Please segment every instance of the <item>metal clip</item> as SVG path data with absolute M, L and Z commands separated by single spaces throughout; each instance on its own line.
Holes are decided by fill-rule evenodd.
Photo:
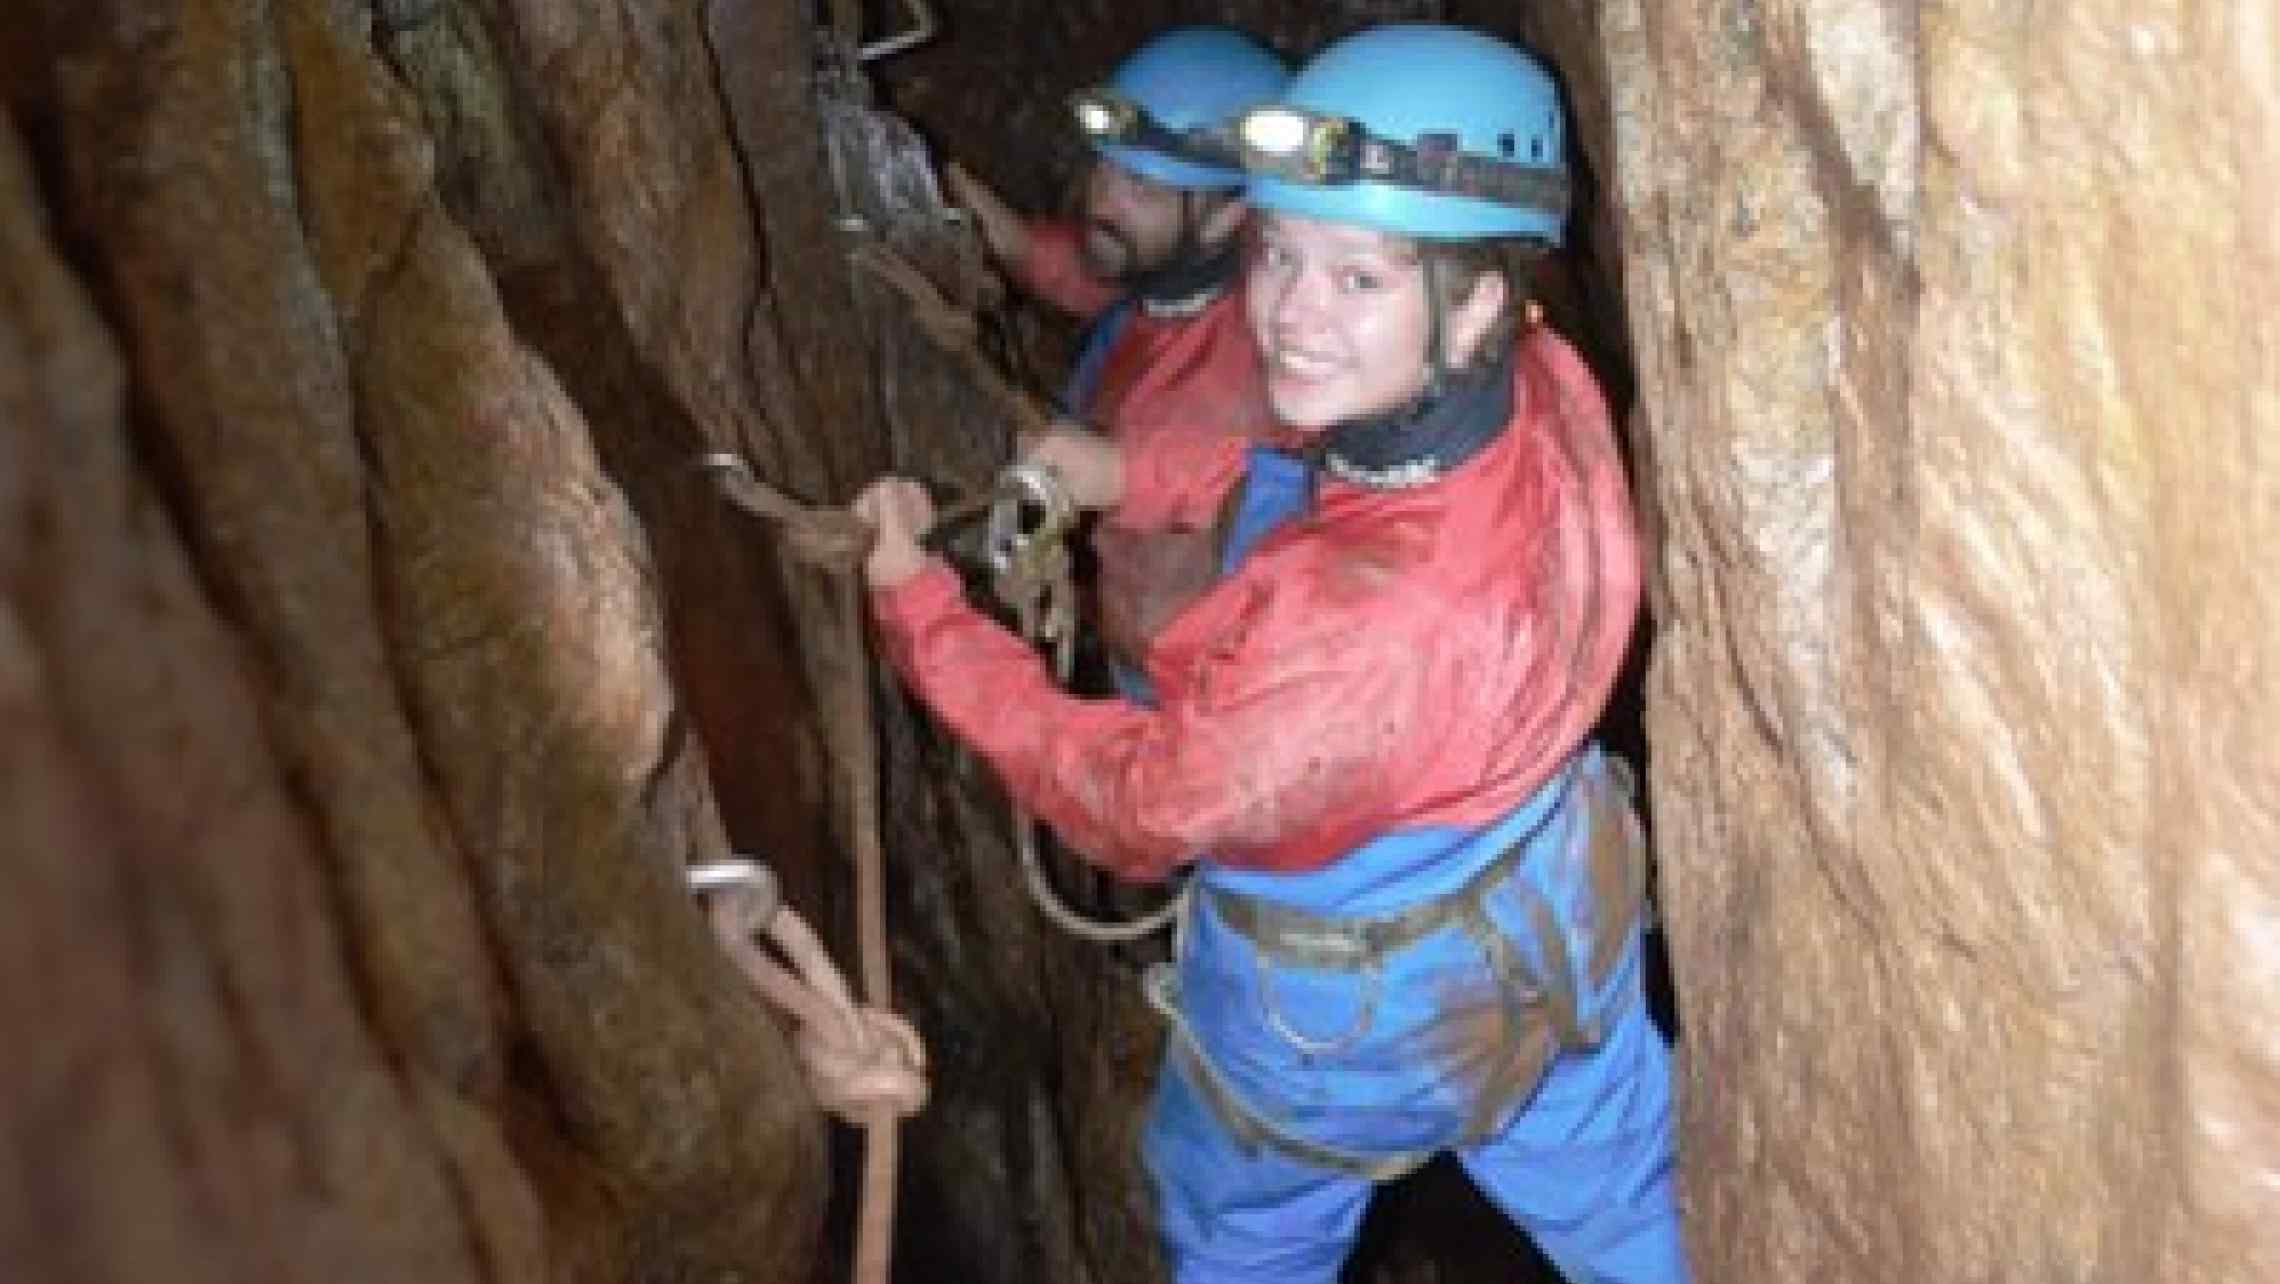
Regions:
M 1056 473 L 1045 465 L 1024 461 L 1010 465 L 1000 473 L 989 514 L 983 553 L 991 570 L 1000 575 L 1019 575 L 1031 579 L 1060 553 L 1065 557 L 1065 539 L 1077 522 L 1077 508 Z
M 772 890 L 776 884 L 773 872 L 762 862 L 740 857 L 732 859 L 694 864 L 685 868 L 685 875 L 690 891 L 701 894 L 729 887 L 746 886 Z
M 1076 622 L 1070 579 L 1072 563 L 1066 540 L 1078 521 L 1078 509 L 1056 473 L 1046 466 L 1021 461 L 1001 471 L 991 504 L 982 552 L 993 577 L 993 590 L 1001 603 L 1016 614 L 1023 634 L 1035 640 L 1057 642 L 1073 636 Z
M 765 932 L 782 906 L 780 883 L 774 871 L 763 862 L 741 856 L 733 859 L 694 864 L 686 868 L 684 874 L 689 890 L 699 898 L 718 897 L 747 933 Z

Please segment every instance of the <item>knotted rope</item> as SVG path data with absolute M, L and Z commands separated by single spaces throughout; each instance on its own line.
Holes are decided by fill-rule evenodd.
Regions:
M 717 939 L 755 990 L 798 1024 L 794 1045 L 820 1105 L 845 1123 L 864 1124 L 881 1109 L 898 1120 L 922 1109 L 927 1094 L 925 1050 L 913 1026 L 891 1011 L 858 1003 L 818 937 L 798 913 L 782 903 L 774 872 L 758 862 L 742 858 L 691 867 L 687 874 L 692 890 L 709 894 L 709 916 Z M 782 962 L 762 947 L 772 945 Z
M 878 817 L 878 753 L 869 694 L 860 569 L 875 537 L 871 528 L 846 510 L 807 505 L 760 479 L 739 455 L 714 451 L 696 459 L 731 504 L 777 527 L 792 557 L 838 580 L 839 625 L 849 663 L 829 711 L 852 815 L 859 959 L 865 1003 L 859 1004 L 807 922 L 781 902 L 774 874 L 755 862 L 740 860 L 692 868 L 692 889 L 713 894 L 708 914 L 715 937 L 756 991 L 797 1023 L 795 1046 L 819 1105 L 844 1121 L 860 1124 L 866 1136 L 853 1277 L 856 1284 L 889 1284 L 899 1121 L 921 1108 L 927 1095 L 924 1046 L 912 1026 L 893 1012 L 884 915 L 883 856 Z M 1076 512 L 1047 470 L 1019 464 L 1007 474 L 1027 490 L 948 505 L 936 520 L 935 533 L 987 512 L 994 592 L 1018 615 L 1025 637 L 1053 645 L 1056 674 L 1067 683 L 1075 621 L 1065 538 Z M 1013 419 L 1019 439 L 1041 435 L 1052 421 L 1040 402 L 1007 382 L 978 347 L 973 319 L 950 305 L 919 271 L 884 247 L 862 245 L 852 252 L 856 264 L 905 294 L 924 333 L 961 358 L 969 373 Z M 1067 931 L 1094 941 L 1130 940 L 1170 921 L 1176 905 L 1129 924 L 1099 923 L 1067 907 L 1044 876 L 1033 820 L 1017 811 L 1015 825 L 1026 882 L 1044 914 Z M 1025 498 L 1046 512 L 1047 531 L 1022 531 L 1011 512 Z M 783 956 L 788 968 L 762 948 L 763 939 Z
M 710 917 L 716 937 L 761 995 L 798 1021 L 795 1045 L 819 1105 L 865 1131 L 865 1160 L 859 1200 L 854 1275 L 855 1284 L 889 1284 L 900 1119 L 918 1110 L 926 1097 L 924 1048 L 911 1026 L 893 1013 L 884 913 L 883 851 L 878 829 L 876 737 L 871 715 L 858 569 L 874 538 L 869 526 L 842 509 L 811 507 L 760 480 L 738 455 L 718 451 L 697 460 L 734 505 L 777 526 L 794 558 L 833 575 L 838 582 L 839 624 L 848 665 L 829 712 L 851 812 L 856 872 L 858 949 L 866 1004 L 859 1006 L 804 919 L 780 904 L 774 878 L 757 865 L 713 877 L 730 893 L 715 900 Z M 775 963 L 756 943 L 762 934 L 790 960 L 797 976 Z

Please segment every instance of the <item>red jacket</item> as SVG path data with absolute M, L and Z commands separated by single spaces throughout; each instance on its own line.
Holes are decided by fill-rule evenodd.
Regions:
M 1086 415 L 1094 425 L 1118 440 L 1130 442 L 1135 434 L 1165 427 L 1189 434 L 1251 438 L 1270 429 L 1274 421 L 1265 396 L 1260 362 L 1238 287 L 1225 291 L 1192 316 L 1156 315 L 1143 305 L 1125 322 L 1106 358 Z M 1066 220 L 1040 220 L 1029 225 L 1029 256 L 1012 272 L 1018 285 L 1033 296 L 1080 317 L 1091 318 L 1121 298 L 1116 287 L 1087 275 L 1080 260 L 1078 226 Z
M 1365 490 L 1324 476 L 1315 510 L 1280 527 L 1158 634 L 1147 658 L 1160 707 L 1077 699 L 1059 690 L 1030 648 L 963 602 L 957 580 L 940 564 L 873 599 L 885 645 L 907 682 L 961 740 L 991 762 L 1012 795 L 1090 859 L 1128 878 L 1157 878 L 1201 854 L 1230 866 L 1310 870 L 1389 830 L 1433 824 L 1480 826 L 1512 809 L 1570 757 L 1595 721 L 1620 663 L 1639 596 L 1639 554 L 1622 470 L 1599 391 L 1567 343 L 1540 327 L 1520 342 L 1512 422 L 1495 441 L 1438 482 L 1408 490 Z M 1231 479 L 1241 464 L 1241 443 L 1162 435 L 1130 446 L 1123 510 L 1157 517 L 1194 503 L 1197 468 Z

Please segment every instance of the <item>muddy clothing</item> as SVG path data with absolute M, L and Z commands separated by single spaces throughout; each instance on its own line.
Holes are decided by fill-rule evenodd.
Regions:
M 1221 579 L 1164 628 L 1145 657 L 1160 707 L 1065 696 L 1026 647 L 966 606 L 940 566 L 875 599 L 888 651 L 913 688 L 1068 845 L 1126 878 L 1157 878 L 1192 860 L 1197 884 L 1170 1007 L 1178 1027 L 1147 1140 L 1179 1281 L 1332 1281 L 1378 1157 L 1396 1169 L 1423 1153 L 1452 1148 L 1565 1268 L 1625 1282 L 1681 1280 L 1669 1176 L 1669 1099 L 1661 1043 L 1642 1013 L 1628 804 L 1610 804 L 1598 755 L 1584 744 L 1618 669 L 1639 598 L 1639 556 L 1620 464 L 1598 390 L 1565 342 L 1539 329 L 1524 337 L 1509 370 L 1509 412 L 1440 475 L 1356 454 L 1344 468 L 1229 439 L 1161 434 L 1131 445 L 1120 515 L 1138 525 L 1210 522 L 1216 493 L 1241 482 Z M 1361 958 L 1337 958 L 1348 938 L 1374 942 Z M 1360 919 L 1370 931 L 1316 931 Z
M 1510 426 L 1453 473 L 1432 485 L 1376 490 L 1322 475 L 1311 511 L 1259 533 L 1227 574 L 1163 629 L 1146 658 L 1162 707 L 1077 699 L 1060 691 L 1032 651 L 963 601 L 956 578 L 939 563 L 876 600 L 889 653 L 936 714 L 996 767 L 1015 797 L 1079 852 L 1129 879 L 1155 879 L 1200 856 L 1223 868 L 1290 872 L 1320 868 L 1385 831 L 1433 826 L 1480 828 L 1534 795 L 1576 752 L 1612 685 L 1636 611 L 1640 570 L 1623 473 L 1591 378 L 1562 340 L 1538 331 L 1515 361 Z M 1165 433 L 1132 447 L 1118 516 L 1138 527 L 1211 524 L 1217 507 L 1204 496 L 1241 478 L 1249 455 L 1243 442 Z M 1426 861 L 1421 869 L 1386 871 L 1394 895 L 1436 891 L 1463 879 Z
M 1686 1279 L 1670 1172 L 1674 1147 L 1668 1050 L 1641 1003 L 1632 1002 L 1595 1053 L 1565 1055 L 1553 1063 L 1525 1107 L 1492 1137 L 1451 1152 L 1487 1197 L 1530 1235 L 1568 1279 L 1599 1284 L 1682 1284 Z M 1332 1284 L 1352 1249 L 1373 1184 L 1369 1179 L 1301 1161 L 1272 1146 L 1245 1146 L 1200 1094 L 1187 1067 L 1173 1061 L 1160 1075 L 1142 1146 L 1155 1183 L 1164 1240 L 1176 1284 Z M 1299 1090 L 1322 1097 L 1308 1106 L 1321 1118 L 1337 1115 L 1338 1082 L 1321 1076 Z M 1383 1112 L 1368 1112 L 1347 1132 L 1364 1132 Z M 1636 986 L 1636 947 L 1623 984 Z
M 1202 862 L 1168 996 L 1155 996 L 1174 1023 L 1143 1141 L 1176 1284 L 1331 1284 L 1351 1250 L 1371 1188 L 1444 1151 L 1455 1156 L 1481 1188 L 1572 1279 L 1618 1284 L 1680 1284 L 1685 1278 L 1672 1185 L 1673 1126 L 1667 1051 L 1645 1008 L 1636 891 L 1600 853 L 1637 841 L 1597 752 L 1589 751 L 1500 823 L 1472 832 L 1397 831 L 1314 873 L 1278 876 L 1297 899 L 1346 899 L 1380 862 L 1401 867 L 1427 851 L 1489 878 L 1467 899 L 1482 921 L 1478 929 L 1462 921 L 1371 951 L 1367 932 L 1260 931 L 1259 904 L 1300 924 L 1353 924 L 1352 916 L 1291 915 Z M 1361 922 L 1397 925 L 1418 901 Z M 1562 1033 L 1552 994 L 1573 1026 Z M 1497 869 L 1499 851 L 1519 858 Z

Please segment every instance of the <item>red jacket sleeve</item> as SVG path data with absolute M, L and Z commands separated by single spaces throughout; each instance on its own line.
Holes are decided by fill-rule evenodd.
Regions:
M 1139 426 L 1122 439 L 1123 490 L 1113 513 L 1118 524 L 1145 532 L 1174 527 L 1209 527 L 1215 522 L 1221 502 L 1244 473 L 1250 441 L 1243 437 L 1181 430 L 1176 426 Z
M 1063 219 L 1039 219 L 1028 223 L 1028 253 L 1023 261 L 1010 267 L 1015 282 L 1025 293 L 1082 319 L 1092 318 L 1121 298 L 1122 290 L 1116 284 L 1098 279 L 1085 270 L 1080 253 L 1080 230 L 1074 221 Z
M 1058 690 L 1038 657 L 1022 642 L 965 604 L 953 574 L 937 566 L 873 600 L 886 650 L 908 683 L 958 738 L 989 761 L 1013 798 L 1089 859 L 1129 879 L 1158 879 L 1202 853 L 1233 866 L 1271 863 L 1289 868 L 1325 862 L 1381 827 L 1400 775 L 1393 760 L 1415 746 L 1423 707 L 1421 665 L 1388 662 L 1386 639 L 1282 594 L 1253 596 L 1257 608 L 1222 642 L 1192 690 L 1154 710 L 1119 700 L 1083 700 Z M 1286 840 L 1299 833 L 1318 836 L 1303 861 L 1291 859 Z

